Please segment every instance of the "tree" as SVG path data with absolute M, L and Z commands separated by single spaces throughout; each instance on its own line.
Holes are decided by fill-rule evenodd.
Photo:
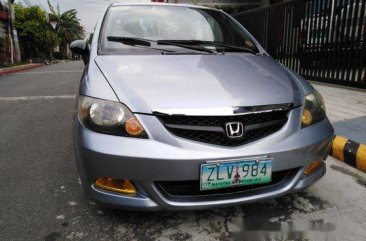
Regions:
M 57 24 L 55 30 L 60 39 L 61 39 L 60 50 L 63 54 L 63 57 L 66 57 L 66 53 L 67 45 L 71 43 L 71 42 L 75 40 L 84 38 L 85 31 L 78 18 L 77 17 L 77 11 L 74 9 L 68 10 L 62 13 L 60 11 L 59 4 L 56 8 L 49 2 L 51 1 L 47 0 L 51 13 L 49 17 L 51 21 L 56 21 Z
M 9 39 L 4 37 L 0 37 L 0 65 L 1 67 L 4 63 L 6 65 L 8 60 L 7 56 L 10 52 L 10 46 Z
M 53 53 L 55 48 L 61 41 L 61 40 L 57 35 L 57 34 L 52 31 L 48 30 L 47 30 L 45 34 L 46 40 L 46 46 L 48 53 L 49 58 L 50 56 L 50 60 L 54 59 L 53 58 Z
M 25 7 L 20 4 L 15 4 L 15 8 L 16 18 L 15 25 L 18 31 L 18 34 L 21 45 L 23 56 L 27 59 L 31 59 L 42 60 L 42 61 L 46 58 L 51 58 L 52 51 L 49 50 L 53 49 L 60 41 L 60 40 L 56 34 L 52 32 L 47 24 L 46 14 L 40 7 L 36 6 L 29 7 Z
M 88 39 L 88 43 L 91 44 L 92 44 L 92 40 L 93 40 L 94 33 L 91 33 Z

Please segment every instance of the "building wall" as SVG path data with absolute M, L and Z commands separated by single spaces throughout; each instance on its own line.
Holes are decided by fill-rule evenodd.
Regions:
M 5 8 L 0 2 L 0 37 L 5 37 L 5 36 L 7 32 L 8 20 L 8 12 L 7 8 Z
M 10 41 L 8 33 L 9 31 L 9 16 L 8 9 L 0 3 L 0 64 L 5 62 L 9 62 L 10 60 L 10 47 L 9 45 Z

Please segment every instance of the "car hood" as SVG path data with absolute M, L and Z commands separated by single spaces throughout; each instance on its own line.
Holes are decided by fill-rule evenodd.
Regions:
M 150 113 L 164 109 L 215 109 L 233 107 L 267 105 L 289 103 L 302 104 L 302 95 L 298 84 L 281 66 L 268 56 L 259 56 L 243 54 L 227 54 L 225 55 L 135 55 L 123 56 L 119 55 L 99 56 L 94 61 L 107 79 L 120 101 L 128 106 L 133 112 Z

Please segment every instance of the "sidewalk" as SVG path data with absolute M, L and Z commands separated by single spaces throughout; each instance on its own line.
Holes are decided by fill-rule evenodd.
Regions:
M 4 75 L 18 72 L 22 71 L 39 67 L 44 66 L 44 64 L 40 63 L 36 63 L 32 64 L 28 64 L 22 65 L 6 68 L 1 68 L 0 71 L 0 76 Z
M 343 136 L 359 143 L 366 143 L 366 91 L 339 86 L 325 85 L 313 82 L 314 87 L 321 93 L 325 101 L 327 114 L 328 117 L 332 123 L 335 130 L 335 134 L 338 135 Z

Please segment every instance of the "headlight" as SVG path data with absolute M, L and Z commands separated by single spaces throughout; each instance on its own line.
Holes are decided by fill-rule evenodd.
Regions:
M 302 116 L 302 128 L 312 125 L 321 121 L 326 117 L 325 105 L 322 97 L 319 93 L 318 91 L 314 90 L 313 92 L 305 96 L 304 110 Z
M 79 117 L 84 126 L 91 130 L 102 133 L 114 135 L 133 137 L 142 138 L 148 138 L 147 134 L 144 129 L 140 123 L 129 109 L 124 105 L 120 103 L 116 102 L 93 98 L 84 96 L 80 96 L 79 101 Z

